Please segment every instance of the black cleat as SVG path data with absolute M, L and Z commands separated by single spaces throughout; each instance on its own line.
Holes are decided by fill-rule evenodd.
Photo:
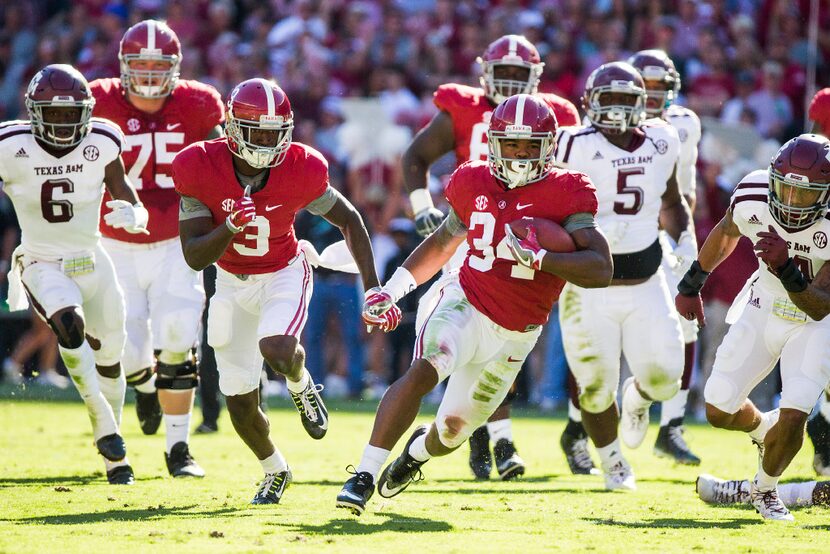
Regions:
M 493 461 L 489 446 L 489 433 L 486 426 L 481 426 L 474 431 L 469 439 L 470 452 L 469 455 L 469 465 L 474 475 L 477 480 L 488 480 L 492 469 Z
M 319 393 L 323 390 L 323 385 L 316 385 L 310 379 L 309 384 L 303 392 L 296 394 L 290 391 L 290 395 L 301 417 L 302 424 L 307 433 L 313 438 L 318 440 L 324 437 L 328 428 L 328 413 L 326 408 Z
M 162 418 L 162 412 L 158 397 L 158 392 L 148 393 L 144 393 L 135 389 L 136 408 L 136 412 L 141 430 L 146 435 L 152 435 L 156 433 L 160 425 Z
M 126 446 L 122 437 L 118 434 L 110 434 L 97 440 L 95 444 L 100 454 L 109 461 L 118 462 L 126 457 Z
M 212 434 L 218 432 L 218 425 L 215 423 L 203 422 L 195 429 L 195 433 L 200 434 Z
M 497 470 L 501 479 L 504 481 L 512 480 L 524 474 L 526 469 L 524 462 L 517 452 L 514 443 L 506 438 L 498 440 L 493 450 Z
M 414 459 L 408 452 L 410 446 L 416 438 L 428 432 L 429 427 L 425 424 L 417 427 L 403 449 L 403 453 L 384 469 L 379 478 L 378 483 L 378 494 L 385 498 L 391 498 L 401 493 L 413 482 L 422 480 L 424 478 L 419 468 L 426 462 L 421 462 Z
M 817 474 L 825 476 L 830 476 L 830 423 L 825 418 L 820 412 L 807 422 L 806 430 L 814 447 L 814 452 L 813 467 Z
M 354 470 L 353 476 L 347 480 L 337 497 L 336 507 L 350 510 L 354 515 L 359 516 L 364 512 L 366 504 L 373 494 L 375 489 L 372 475 L 368 472 L 358 472 Z
M 293 478 L 290 469 L 274 474 L 266 474 L 258 486 L 257 492 L 250 503 L 256 505 L 265 504 L 278 504 L 285 490 Z
M 673 459 L 678 464 L 697 466 L 701 463 L 700 458 L 693 454 L 685 441 L 683 437 L 684 429 L 681 418 L 677 418 L 670 421 L 668 425 L 660 427 L 657 439 L 654 446 L 654 454 L 659 457 L 665 457 Z
M 566 457 L 571 473 L 575 475 L 591 475 L 600 473 L 592 461 L 590 453 L 588 449 L 588 437 L 582 423 L 569 419 L 567 424 L 560 438 L 560 445 Z
M 169 454 L 165 453 L 165 459 L 168 471 L 172 477 L 192 477 L 201 478 L 205 476 L 205 472 L 191 456 L 187 442 L 179 442 L 173 445 Z
M 107 471 L 107 479 L 110 485 L 133 485 L 135 482 L 133 470 L 130 465 L 122 465 L 113 468 Z

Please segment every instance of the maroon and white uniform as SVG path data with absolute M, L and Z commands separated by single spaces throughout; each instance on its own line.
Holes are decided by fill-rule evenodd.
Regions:
M 446 189 L 446 196 L 455 214 L 467 228 L 468 253 L 460 272 L 447 274 L 439 282 L 438 301 L 421 328 L 416 341 L 414 357 L 426 359 L 437 371 L 441 380 L 450 377 L 436 420 L 442 442 L 450 446 L 467 437 L 454 433 L 446 421 L 449 414 L 467 419 L 455 427 L 462 426 L 470 431 L 483 424 L 507 393 L 528 354 L 535 344 L 565 282 L 561 278 L 517 264 L 507 246 L 504 225 L 525 216 L 546 218 L 566 226 L 569 216 L 581 213 L 596 214 L 597 204 L 594 186 L 584 174 L 555 168 L 546 177 L 532 184 L 509 189 L 491 174 L 487 162 L 467 162 L 455 171 Z
M 173 186 L 172 163 L 176 154 L 189 144 L 205 139 L 213 129 L 224 121 L 224 111 L 219 93 L 212 87 L 195 81 L 178 80 L 159 111 L 151 114 L 141 111 L 128 102 L 121 79 L 109 78 L 92 81 L 91 88 L 96 101 L 94 113 L 115 121 L 125 133 L 125 146 L 122 155 L 128 175 L 150 215 L 149 234 L 133 234 L 101 224 L 102 243 L 112 259 L 125 295 L 127 310 L 127 345 L 122 363 L 128 376 L 153 365 L 153 349 L 180 353 L 188 351 L 197 340 L 204 301 L 204 292 L 199 274 L 188 267 L 184 260 L 178 238 L 178 210 L 179 198 Z
M 256 343 L 263 337 L 278 335 L 300 336 L 308 314 L 308 308 L 313 286 L 312 268 L 298 245 L 293 225 L 296 214 L 314 202 L 332 196 L 328 178 L 328 164 L 322 155 L 312 148 L 299 143 L 291 143 L 282 162 L 271 168 L 263 188 L 250 193 L 256 208 L 256 219 L 234 238 L 218 261 L 216 293 L 210 304 L 208 327 L 208 342 L 215 349 L 220 375 L 220 388 L 225 395 L 243 394 L 256 388 L 260 378 L 262 358 Z M 187 204 L 191 198 L 203 207 L 192 213 L 183 213 L 182 218 L 210 216 L 216 226 L 223 225 L 235 201 L 243 195 L 243 189 L 234 171 L 233 156 L 225 138 L 193 144 L 179 153 L 173 162 L 173 174 L 176 190 Z
M 717 352 L 712 372 L 705 386 L 704 394 L 706 402 L 727 413 L 735 413 L 755 386 L 769 374 L 780 358 L 782 386 L 781 407 L 810 412 L 820 393 L 830 381 L 830 318 L 815 322 L 794 304 L 778 278 L 764 264 L 749 277 L 743 291 L 735 298 L 726 320 L 732 325 Z M 749 174 L 738 184 L 732 198 L 731 209 L 733 221 L 742 234 L 754 242 L 758 241 L 757 233 L 771 226 L 787 241 L 789 254 L 806 278 L 810 281 L 830 258 L 830 219 L 823 217 L 805 229 L 792 233 L 779 224 L 769 211 L 769 170 L 758 170 Z

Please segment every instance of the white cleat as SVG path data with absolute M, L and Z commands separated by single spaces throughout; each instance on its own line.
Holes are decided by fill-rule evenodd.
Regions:
M 793 522 L 794 518 L 779 497 L 777 487 L 773 489 L 765 491 L 757 489 L 754 480 L 750 485 L 750 501 L 760 515 L 767 520 Z
M 700 499 L 709 504 L 739 504 L 748 503 L 750 499 L 750 484 L 748 480 L 723 480 L 707 474 L 701 474 L 696 481 L 696 491 Z
M 609 467 L 603 467 L 606 490 L 625 490 L 632 491 L 636 490 L 636 483 L 634 474 L 632 468 L 624 458 L 620 457 L 616 463 Z
M 649 419 L 649 406 L 639 409 L 633 409 L 626 405 L 626 398 L 628 389 L 635 386 L 635 380 L 633 376 L 625 380 L 622 389 L 622 394 L 620 426 L 620 435 L 623 442 L 628 448 L 634 449 L 639 447 L 644 440 L 648 429 Z

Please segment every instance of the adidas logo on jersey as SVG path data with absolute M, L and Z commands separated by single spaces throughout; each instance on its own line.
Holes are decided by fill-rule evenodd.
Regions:
M 17 158 L 27 158 L 29 157 L 24 148 L 21 147 L 17 152 L 14 157 Z
M 754 213 L 749 219 L 748 222 L 749 224 L 762 225 L 762 223 L 759 219 Z
M 592 160 L 598 160 L 603 159 L 603 157 L 600 151 L 597 151 L 593 157 Z

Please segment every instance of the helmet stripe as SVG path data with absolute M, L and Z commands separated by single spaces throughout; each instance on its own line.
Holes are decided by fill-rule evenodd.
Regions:
M 260 82 L 264 89 L 267 103 L 268 115 L 271 116 L 275 115 L 275 99 L 273 94 L 273 90 L 270 82 L 263 78 L 257 78 L 256 80 Z
M 147 38 L 147 49 L 151 52 L 156 49 L 156 23 L 153 19 L 148 21 Z
M 524 109 L 526 99 L 526 95 L 518 95 L 518 101 L 516 106 L 515 123 L 516 126 L 520 126 L 523 125 L 523 121 Z
M 509 55 L 512 56 L 516 56 L 517 54 L 517 49 L 518 45 L 517 43 L 516 36 L 515 35 L 511 35 L 509 39 Z

